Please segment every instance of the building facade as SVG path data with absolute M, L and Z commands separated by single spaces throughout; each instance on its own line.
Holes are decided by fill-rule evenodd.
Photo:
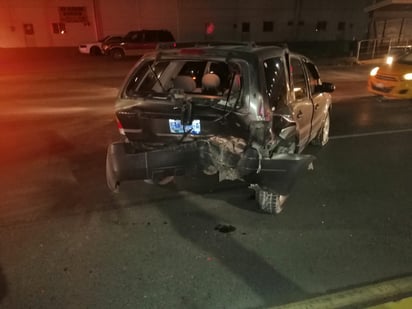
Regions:
M 364 39 L 382 32 L 382 22 L 385 9 L 381 9 L 379 2 L 371 0 L 254 0 L 116 0 L 0 0 L 0 47 L 22 47 L 75 46 L 81 42 L 93 41 L 110 34 L 126 34 L 129 30 L 150 29 L 169 29 L 178 41 L 225 40 L 240 41 L 275 42 L 325 41 Z M 411 11 L 408 6 L 408 15 L 400 11 L 393 17 L 398 20 L 405 19 L 398 27 L 403 27 L 402 33 L 406 33 L 406 28 L 412 28 L 409 18 Z M 387 20 L 385 28 L 386 34 L 393 28 Z M 395 33 L 396 29 L 389 32 Z M 391 0 L 397 2 L 403 0 Z
M 374 1 L 374 3 L 364 9 L 369 17 L 369 37 L 383 41 L 391 40 L 395 42 L 410 44 L 412 44 L 412 0 L 382 0 L 378 1 Z

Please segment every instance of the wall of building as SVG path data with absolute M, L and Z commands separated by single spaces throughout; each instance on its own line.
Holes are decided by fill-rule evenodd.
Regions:
M 97 0 L 96 3 L 98 5 L 102 22 L 100 31 L 102 35 L 113 34 L 124 34 L 131 30 L 148 29 L 168 29 L 176 35 L 178 26 L 177 25 L 177 19 L 178 9 L 176 0 L 158 0 L 154 1 L 136 0 L 109 1 Z
M 0 0 L 0 47 L 51 46 L 75 46 L 84 41 L 93 41 L 109 34 L 124 34 L 130 30 L 143 29 L 169 29 L 179 41 L 218 40 L 238 40 L 262 42 L 346 40 L 366 38 L 367 28 L 367 14 L 362 10 L 372 1 L 362 0 L 332 1 L 328 0 L 292 0 L 286 1 L 274 0 L 142 0 Z M 65 33 L 55 33 L 52 25 L 61 22 L 59 7 L 84 7 L 87 14 L 87 21 L 77 22 L 65 22 Z M 207 23 L 213 23 L 215 31 L 207 36 L 205 30 Z M 32 33 L 25 28 L 23 24 L 32 25 Z
M 393 39 L 401 41 L 408 40 L 412 43 L 412 11 L 375 11 L 371 22 L 370 29 L 371 38 L 386 39 Z
M 0 47 L 26 47 L 65 46 L 76 46 L 80 42 L 95 37 L 96 30 L 93 12 L 93 1 L 86 0 L 0 0 Z M 57 28 L 63 30 L 55 26 L 61 24 L 61 19 L 59 11 L 59 7 L 84 7 L 88 17 L 87 21 L 82 22 L 64 23 L 64 30 L 66 31 L 55 31 Z

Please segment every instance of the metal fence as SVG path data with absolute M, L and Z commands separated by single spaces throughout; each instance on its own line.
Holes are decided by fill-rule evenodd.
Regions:
M 412 44 L 412 39 L 399 40 L 397 39 L 373 39 L 369 40 L 363 40 L 358 42 L 357 47 L 357 53 L 356 55 L 357 61 L 361 61 L 374 59 L 383 58 L 388 54 L 393 47 L 398 46 L 406 46 Z

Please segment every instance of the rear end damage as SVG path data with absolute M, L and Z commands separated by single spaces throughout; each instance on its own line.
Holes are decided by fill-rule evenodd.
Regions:
M 138 151 L 126 142 L 115 142 L 110 145 L 107 152 L 106 172 L 107 184 L 112 191 L 118 191 L 120 184 L 125 181 L 142 180 L 148 179 L 156 183 L 167 177 L 188 175 L 200 171 L 208 175 L 218 174 L 220 181 L 227 180 L 242 180 L 250 184 L 250 188 L 255 191 L 257 201 L 261 209 L 266 212 L 275 214 L 280 212 L 298 174 L 307 168 L 314 159 L 312 155 L 292 154 L 275 154 L 268 158 L 263 158 L 257 149 L 247 146 L 244 140 L 233 137 L 213 137 L 206 140 L 199 140 L 149 151 Z

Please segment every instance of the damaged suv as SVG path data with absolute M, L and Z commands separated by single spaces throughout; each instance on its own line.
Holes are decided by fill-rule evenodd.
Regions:
M 315 156 L 301 153 L 309 143 L 323 146 L 328 142 L 330 122 L 331 93 L 335 88 L 333 84 L 321 81 L 317 68 L 308 58 L 290 51 L 286 47 L 270 46 L 257 46 L 253 44 L 229 44 L 209 45 L 159 51 L 144 55 L 131 70 L 119 92 L 115 107 L 118 129 L 125 138 L 108 146 L 106 165 L 107 187 L 116 192 L 123 181 L 147 179 L 156 184 L 165 184 L 176 176 L 205 174 L 210 175 L 218 174 L 219 180 L 243 180 L 255 191 L 258 204 L 263 211 L 275 214 L 280 212 L 299 172 L 309 168 Z

